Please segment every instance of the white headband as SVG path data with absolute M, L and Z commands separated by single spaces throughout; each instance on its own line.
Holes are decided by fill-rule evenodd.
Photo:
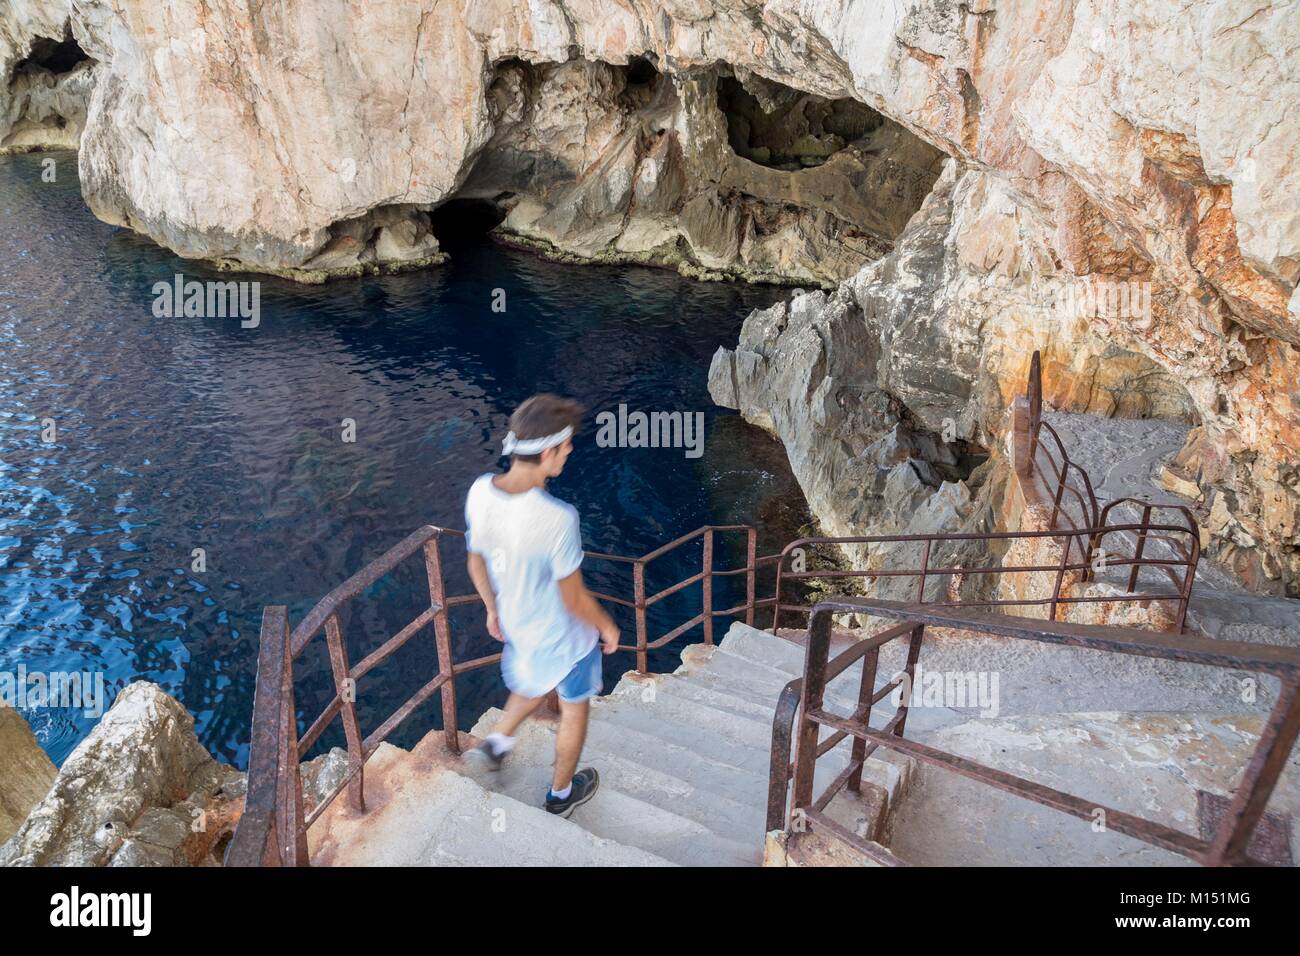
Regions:
M 503 443 L 502 454 L 536 455 L 548 449 L 561 444 L 573 434 L 573 426 L 567 426 L 560 431 L 549 436 L 533 439 L 519 440 L 513 431 L 509 432 Z

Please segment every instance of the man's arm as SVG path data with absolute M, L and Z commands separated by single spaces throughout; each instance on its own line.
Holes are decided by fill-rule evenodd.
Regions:
M 600 632 L 603 654 L 612 654 L 617 650 L 620 631 L 609 615 L 586 587 L 581 574 L 578 569 L 558 582 L 562 598 L 567 609 L 575 617 L 597 628 Z
M 471 551 L 468 556 L 468 571 L 477 592 L 482 599 L 487 612 L 487 624 L 489 632 L 493 638 L 499 641 L 504 641 L 499 624 L 495 595 L 492 589 L 485 561 L 483 555 Z

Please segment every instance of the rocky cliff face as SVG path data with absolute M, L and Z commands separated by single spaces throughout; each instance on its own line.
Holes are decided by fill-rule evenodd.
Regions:
M 779 388 L 731 396 L 787 438 L 809 428 L 831 449 L 818 468 L 849 460 L 901 419 L 914 434 L 956 423 L 953 439 L 990 449 L 990 420 L 1020 384 L 1031 348 L 1045 348 L 1049 399 L 1066 408 L 1183 416 L 1197 425 L 1172 478 L 1202 495 L 1219 554 L 1258 587 L 1300 591 L 1300 293 L 1300 123 L 1300 22 L 1288 0 L 1038 0 L 1031 4 L 998 0 L 777 0 L 563 0 L 409 0 L 336 6 L 315 1 L 177 0 L 162 6 L 114 0 L 16 0 L 0 18 L 1 115 L 36 117 L 30 77 L 36 40 L 73 37 L 94 80 L 80 146 L 81 181 L 92 210 L 189 256 L 311 277 L 429 263 L 439 258 L 428 212 L 455 197 L 499 203 L 507 232 L 558 255 L 670 263 L 691 271 L 828 284 L 860 269 L 827 299 L 792 308 L 803 336 L 833 332 L 817 350 L 801 344 L 809 405 L 791 401 L 785 431 L 771 405 Z M 800 473 L 820 515 L 835 525 L 847 508 L 831 477 Z M 945 187 L 899 243 L 899 231 L 934 178 L 936 150 L 954 161 Z M 856 391 L 896 408 L 859 435 Z
M 155 685 L 141 681 L 126 686 L 92 732 L 73 751 L 56 774 L 41 778 L 46 790 L 0 849 L 0 866 L 43 865 L 96 866 L 215 864 L 218 842 L 228 838 L 242 806 L 244 777 L 230 767 L 217 763 L 199 743 L 193 732 L 194 719 L 185 708 Z
M 39 149 L 77 149 L 94 80 L 94 66 L 73 39 L 65 4 L 40 3 L 19 4 L 0 14 L 0 115 L 0 154 Z

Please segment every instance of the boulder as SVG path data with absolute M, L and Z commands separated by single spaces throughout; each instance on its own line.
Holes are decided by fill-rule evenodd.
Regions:
M 23 717 L 12 707 L 0 703 L 0 844 L 8 840 L 20 826 L 32 808 L 45 797 L 55 779 L 57 770 L 42 748 Z
M 47 792 L 8 841 L 0 847 L 0 865 L 49 865 L 82 866 L 146 863 L 173 865 L 204 860 L 231 826 L 230 802 L 242 798 L 242 775 L 214 760 L 196 739 L 192 715 L 154 683 L 137 681 L 124 688 L 96 727 L 72 752 L 59 770 Z

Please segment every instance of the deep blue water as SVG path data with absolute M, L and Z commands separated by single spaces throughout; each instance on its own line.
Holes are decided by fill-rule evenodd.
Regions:
M 295 623 L 323 594 L 423 523 L 461 528 L 464 492 L 475 476 L 499 466 L 497 454 L 511 408 L 532 392 L 548 390 L 576 397 L 594 414 L 625 402 L 632 409 L 705 413 L 705 455 L 692 461 L 679 450 L 598 448 L 589 424 L 552 492 L 579 507 L 587 548 L 635 556 L 705 523 L 758 523 L 762 553 L 779 549 L 805 518 L 781 446 L 708 400 L 706 368 L 718 345 L 733 343 L 745 315 L 782 295 L 774 288 L 695 283 L 659 269 L 559 266 L 482 241 L 456 248 L 452 264 L 420 273 L 309 286 L 262 279 L 260 327 L 243 329 L 237 319 L 154 318 L 152 285 L 175 275 L 227 279 L 94 218 L 81 200 L 72 153 L 57 158 L 58 182 L 42 182 L 42 155 L 0 159 L 0 672 L 100 671 L 110 696 L 135 678 L 157 681 L 195 714 L 200 739 L 218 758 L 245 766 L 260 617 L 265 604 L 286 604 Z M 343 621 L 354 662 L 411 619 L 428 598 L 418 558 L 366 594 Z M 362 731 L 372 729 L 437 670 L 431 629 L 359 683 Z M 78 710 L 41 708 L 23 711 L 50 756 L 59 763 L 96 722 Z M 304 719 L 314 718 L 333 692 L 321 640 L 298 663 L 297 699 Z M 495 670 L 483 670 L 458 683 L 462 729 L 506 695 Z M 496 651 L 475 607 L 452 619 L 458 661 Z M 652 591 L 698 571 L 697 546 L 650 566 Z M 694 587 L 654 609 L 652 638 L 699 610 Z M 412 715 L 394 741 L 408 746 L 441 721 L 432 701 Z M 588 563 L 592 586 L 630 596 L 630 574 Z M 451 593 L 469 591 L 461 547 L 447 555 Z M 634 659 L 622 653 L 607 661 L 607 687 Z M 719 554 L 718 567 L 744 562 L 738 540 Z M 194 548 L 206 549 L 207 571 L 190 570 Z M 491 311 L 494 289 L 505 289 L 506 313 Z M 340 438 L 345 417 L 356 420 L 356 442 Z M 56 441 L 41 441 L 41 422 L 56 422 Z M 716 607 L 739 603 L 721 584 Z M 673 651 L 653 658 L 655 669 L 673 666 Z M 323 744 L 341 743 L 337 724 Z

